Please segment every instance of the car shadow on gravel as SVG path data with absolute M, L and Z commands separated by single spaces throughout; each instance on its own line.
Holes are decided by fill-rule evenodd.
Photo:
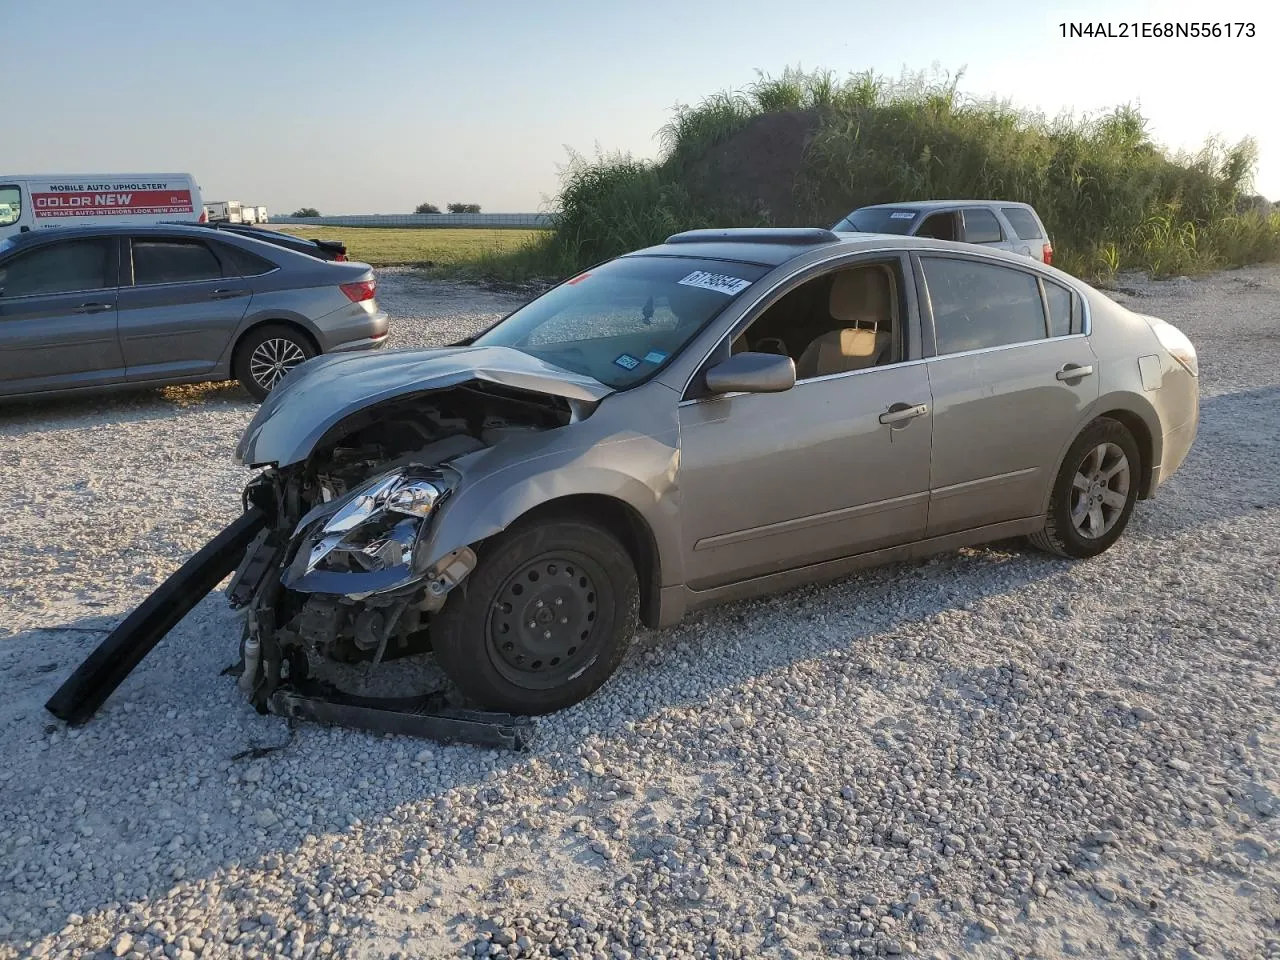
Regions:
M 20 866 L 0 872 L 0 899 L 20 930 L 56 931 L 69 911 L 84 915 L 111 903 L 161 897 L 183 876 L 186 882 L 238 871 L 361 824 L 376 824 L 421 804 L 484 803 L 485 783 L 521 777 L 533 763 L 555 772 L 554 787 L 590 782 L 577 749 L 586 737 L 607 750 L 676 711 L 696 711 L 695 733 L 718 730 L 740 688 L 807 661 L 843 656 L 887 686 L 910 655 L 899 651 L 897 633 L 922 626 L 941 637 L 985 603 L 1032 595 L 1043 580 L 1078 577 L 1079 566 L 1005 542 L 872 570 L 842 581 L 700 612 L 668 631 L 642 631 L 617 676 L 595 698 L 539 721 L 539 741 L 530 757 L 303 724 L 291 730 L 283 719 L 255 715 L 223 670 L 235 660 L 240 626 L 217 593 L 202 601 L 129 678 L 87 727 L 69 731 L 44 712 L 42 704 L 119 618 L 92 616 L 0 637 L 0 685 L 9 692 L 0 719 L 8 759 L 0 771 L 0 821 L 11 836 L 9 858 Z M 1194 496 L 1181 471 L 1153 503 L 1140 506 L 1134 532 L 1100 563 L 1120 572 L 1158 538 L 1276 504 L 1276 410 L 1280 389 L 1270 388 L 1207 399 L 1202 408 L 1201 438 L 1184 467 L 1185 477 L 1201 477 Z M 68 885 L 60 848 L 74 835 L 82 866 L 75 882 Z M 904 709 L 927 707 L 928 690 L 904 690 Z M 392 860 L 420 841 L 412 826 L 401 825 L 403 850 L 386 851 Z M 1214 476 L 1216 495 L 1206 504 L 1199 493 Z M 256 758 L 245 751 L 279 746 L 270 757 Z M 1238 465 L 1230 476 L 1219 472 L 1223 463 Z
M 131 388 L 103 393 L 46 397 L 6 398 L 0 401 L 0 436 L 20 436 L 30 433 L 42 433 L 67 427 L 83 428 L 88 421 L 105 426 L 121 423 L 168 419 L 183 409 L 196 408 L 213 412 L 218 411 L 252 412 L 258 407 L 239 383 L 234 381 L 217 381 L 155 388 Z

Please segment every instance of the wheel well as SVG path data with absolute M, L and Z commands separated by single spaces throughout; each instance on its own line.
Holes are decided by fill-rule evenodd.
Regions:
M 521 517 L 519 522 L 541 519 L 551 515 L 568 515 L 578 519 L 588 519 L 607 530 L 619 539 L 630 555 L 638 576 L 640 616 L 641 622 L 652 628 L 658 623 L 661 579 L 660 559 L 655 538 L 648 524 L 637 510 L 625 502 L 606 495 L 590 494 L 578 494 L 555 499 L 539 505 Z
M 268 318 L 256 322 L 242 333 L 236 342 L 231 355 L 232 370 L 237 364 L 242 346 L 252 333 L 267 325 L 274 325 L 287 327 L 301 335 L 310 345 L 316 356 L 321 352 L 319 345 L 312 333 L 301 324 L 292 320 L 280 318 Z
M 1117 409 L 1102 414 L 1099 418 L 1113 419 L 1126 427 L 1134 438 L 1139 450 L 1141 461 L 1139 476 L 1138 499 L 1146 499 L 1150 497 L 1154 455 L 1152 435 L 1146 423 L 1139 415 L 1127 410 Z

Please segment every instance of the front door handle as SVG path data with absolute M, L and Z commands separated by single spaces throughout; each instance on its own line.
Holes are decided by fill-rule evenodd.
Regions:
M 927 414 L 929 409 L 928 405 L 923 403 L 913 405 L 905 403 L 895 403 L 885 412 L 879 415 L 879 423 L 893 425 L 906 422 Z
M 228 299 L 244 295 L 248 292 L 242 289 L 235 289 L 221 288 L 215 290 L 211 293 L 210 298 L 216 300 Z
M 1056 374 L 1056 379 L 1060 381 L 1067 381 L 1078 380 L 1093 374 L 1094 370 L 1093 365 L 1080 365 L 1072 363 L 1068 363 L 1061 368 Z
M 108 311 L 114 308 L 114 304 L 97 302 L 86 302 L 75 308 L 74 312 L 78 314 L 93 314 Z

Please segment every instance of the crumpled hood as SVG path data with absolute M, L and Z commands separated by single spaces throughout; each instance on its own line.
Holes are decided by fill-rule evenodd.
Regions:
M 476 379 L 574 400 L 597 402 L 614 391 L 593 378 L 567 371 L 507 346 L 471 346 L 328 355 L 313 358 L 291 372 L 279 387 L 269 393 L 240 440 L 235 453 L 237 461 L 248 465 L 275 464 L 282 467 L 305 459 L 330 427 L 363 407 L 417 392 L 446 388 Z

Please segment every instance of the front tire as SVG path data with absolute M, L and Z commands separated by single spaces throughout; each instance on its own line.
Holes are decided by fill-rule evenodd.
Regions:
M 483 548 L 478 566 L 431 620 L 430 635 L 439 665 L 463 693 L 486 709 L 533 715 L 557 711 L 589 697 L 614 673 L 635 630 L 638 592 L 637 574 L 626 548 L 611 533 L 584 521 L 558 519 L 514 527 Z
M 1087 425 L 1069 449 L 1056 479 L 1044 530 L 1028 537 L 1031 543 L 1042 550 L 1072 559 L 1087 559 L 1101 554 L 1117 540 L 1127 526 L 1136 502 L 1141 471 L 1141 454 L 1131 433 L 1123 424 L 1108 418 L 1100 418 Z
M 261 402 L 292 369 L 316 355 L 316 349 L 307 336 L 294 327 L 285 324 L 269 323 L 251 330 L 236 350 L 233 368 L 235 376 L 256 401 Z

